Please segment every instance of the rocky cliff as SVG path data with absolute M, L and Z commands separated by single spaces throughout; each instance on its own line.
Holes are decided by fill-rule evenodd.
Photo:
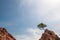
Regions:
M 60 39 L 54 32 L 47 29 L 46 29 L 44 33 L 43 33 L 41 38 L 38 40 L 60 40 Z
M 9 33 L 8 32 L 5 28 L 0 28 L 0 40 L 17 40 Z

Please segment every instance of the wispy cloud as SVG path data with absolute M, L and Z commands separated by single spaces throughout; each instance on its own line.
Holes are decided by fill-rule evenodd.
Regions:
M 35 40 L 33 39 L 32 38 L 32 37 L 25 35 L 16 35 L 15 38 L 16 36 L 16 40 Z
M 37 29 L 29 28 L 28 27 L 27 32 L 31 34 L 32 35 L 24 35 L 26 34 L 21 35 L 17 35 L 14 37 L 18 40 L 38 40 L 41 36 L 42 31 L 41 31 Z
M 31 6 L 33 0 L 20 0 L 20 6 Z

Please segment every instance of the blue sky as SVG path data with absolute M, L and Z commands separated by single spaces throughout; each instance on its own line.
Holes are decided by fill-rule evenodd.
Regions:
M 59 32 L 60 34 L 59 29 L 60 31 L 60 0 L 1 0 L 0 3 L 0 27 L 4 27 L 13 35 L 14 35 L 17 40 L 38 40 L 40 37 L 42 32 L 43 34 L 43 31 L 39 30 L 37 27 L 38 24 L 42 22 L 46 24 L 47 24 L 48 27 L 47 28 L 56 32 L 56 34 L 60 36 Z

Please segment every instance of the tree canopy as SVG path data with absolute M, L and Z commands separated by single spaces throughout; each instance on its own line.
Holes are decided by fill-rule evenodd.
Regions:
M 47 25 L 43 23 L 41 23 L 37 25 L 39 29 L 45 29 L 43 28 L 47 27 Z

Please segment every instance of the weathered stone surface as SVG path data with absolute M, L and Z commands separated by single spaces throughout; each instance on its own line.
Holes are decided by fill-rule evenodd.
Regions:
M 0 28 L 0 40 L 17 40 L 10 34 L 9 34 L 5 28 Z
M 44 33 L 43 33 L 41 38 L 38 40 L 60 40 L 60 39 L 54 32 L 47 29 L 46 29 Z

